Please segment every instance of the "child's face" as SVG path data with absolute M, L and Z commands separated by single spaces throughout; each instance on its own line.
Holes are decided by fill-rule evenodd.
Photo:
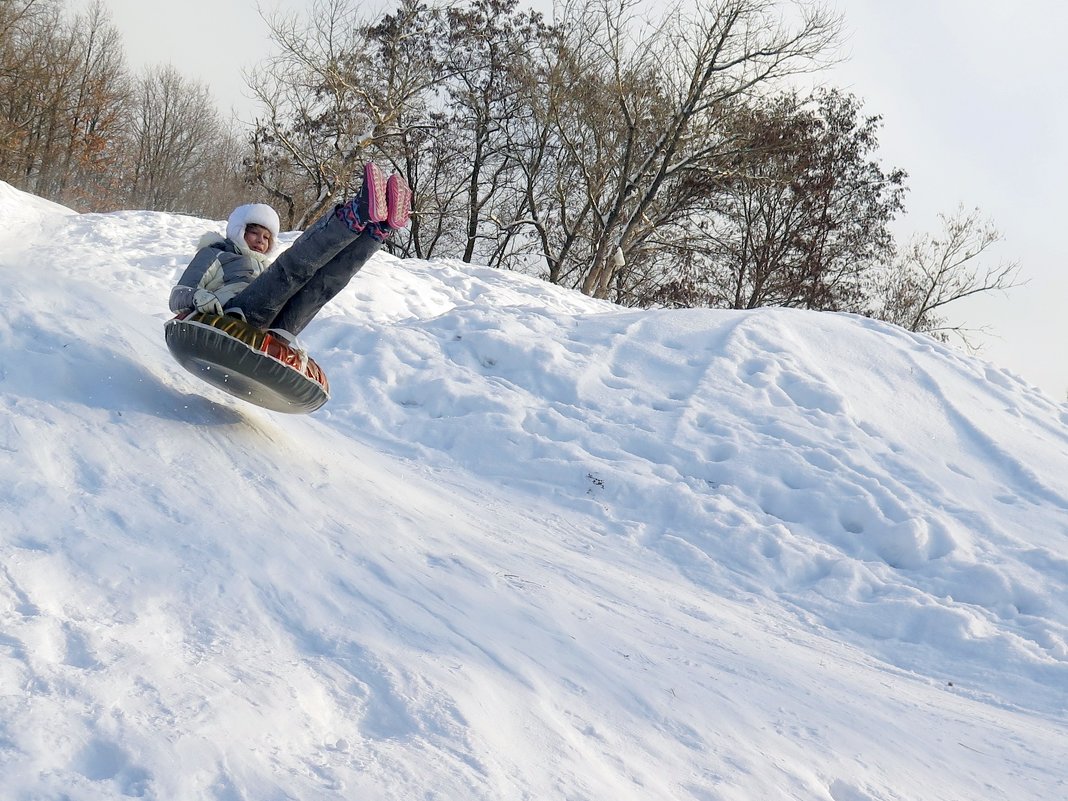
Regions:
M 271 234 L 270 230 L 263 226 L 254 223 L 250 223 L 245 227 L 244 239 L 249 248 L 253 251 L 266 254 L 270 248 L 271 240 Z

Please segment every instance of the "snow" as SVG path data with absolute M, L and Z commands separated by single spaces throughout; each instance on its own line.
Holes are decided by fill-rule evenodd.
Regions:
M 142 211 L 80 215 L 0 184 L 0 785 L 5 799 L 280 799 L 852 801 L 999 799 L 1049 801 L 1068 794 L 1068 409 L 1006 371 L 923 337 L 859 317 L 791 311 L 629 311 L 521 276 L 455 263 L 375 258 L 301 337 L 331 378 L 332 401 L 308 418 L 273 414 L 218 393 L 173 363 L 162 340 L 168 291 L 202 233 L 223 223 Z

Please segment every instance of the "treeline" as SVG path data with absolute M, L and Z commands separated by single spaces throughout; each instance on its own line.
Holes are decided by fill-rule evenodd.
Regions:
M 243 175 L 244 139 L 218 111 L 207 87 L 185 78 L 171 66 L 160 66 L 134 76 L 127 67 L 121 38 L 99 0 L 83 13 L 69 17 L 61 0 L 0 0 L 0 178 L 19 188 L 79 209 L 101 211 L 128 207 L 219 216 L 246 194 Z
M 220 218 L 242 197 L 272 202 L 290 228 L 302 228 L 335 202 L 357 191 L 361 164 L 372 157 L 404 173 L 415 192 L 414 223 L 392 246 L 403 256 L 449 257 L 538 275 L 550 281 L 631 306 L 705 306 L 743 309 L 774 305 L 859 312 L 944 336 L 946 304 L 970 294 L 1013 285 L 1015 264 L 980 267 L 978 258 L 998 237 L 978 215 L 960 212 L 945 219 L 945 231 L 902 245 L 895 243 L 890 226 L 904 208 L 906 173 L 882 167 L 877 158 L 880 119 L 865 115 L 857 97 L 833 89 L 802 95 L 790 78 L 817 70 L 836 45 L 841 21 L 820 4 L 806 0 L 694 0 L 649 19 L 634 0 L 576 0 L 559 8 L 553 22 L 511 0 L 468 0 L 447 5 L 401 0 L 387 14 L 368 18 L 354 0 L 317 0 L 306 14 L 270 18 L 274 49 L 249 78 L 261 112 L 252 129 L 236 132 L 213 111 L 208 91 L 164 67 L 134 79 L 126 74 L 117 37 L 98 7 L 73 24 L 64 23 L 57 0 L 6 0 L 0 22 L 0 178 L 68 204 L 186 211 Z

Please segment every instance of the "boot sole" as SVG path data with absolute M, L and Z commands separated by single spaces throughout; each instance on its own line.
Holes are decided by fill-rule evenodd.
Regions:
M 406 182 L 399 174 L 395 173 L 389 177 L 386 187 L 386 192 L 388 212 L 387 225 L 392 229 L 397 229 L 405 227 L 410 219 L 411 200 L 412 194 L 410 189 Z

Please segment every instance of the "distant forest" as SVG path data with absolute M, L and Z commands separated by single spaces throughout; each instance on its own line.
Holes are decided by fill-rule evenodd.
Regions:
M 415 192 L 413 224 L 390 245 L 399 256 L 451 258 L 529 274 L 628 306 L 750 309 L 771 305 L 854 312 L 943 338 L 975 332 L 946 322 L 945 307 L 959 298 L 1016 284 L 1016 263 L 989 264 L 985 252 L 1000 236 L 978 211 L 960 209 L 943 216 L 938 232 L 896 243 L 891 224 L 905 210 L 906 172 L 882 166 L 877 157 L 881 118 L 865 113 L 857 96 L 833 89 L 800 93 L 798 76 L 819 71 L 837 52 L 843 21 L 819 1 L 689 0 L 652 23 L 636 1 L 573 0 L 550 20 L 512 0 L 473 0 L 445 3 L 400 0 L 387 12 L 370 18 L 355 0 L 318 0 L 304 14 L 270 17 L 271 47 L 248 81 L 259 108 L 254 123 L 245 125 L 220 113 L 208 87 L 163 64 L 134 75 L 126 64 L 122 39 L 100 2 L 73 16 L 61 0 L 3 0 L 0 4 L 0 180 L 83 212 L 132 208 L 224 219 L 235 205 L 255 200 L 273 204 L 288 229 L 300 229 L 357 189 L 363 162 L 373 159 L 404 174 Z

